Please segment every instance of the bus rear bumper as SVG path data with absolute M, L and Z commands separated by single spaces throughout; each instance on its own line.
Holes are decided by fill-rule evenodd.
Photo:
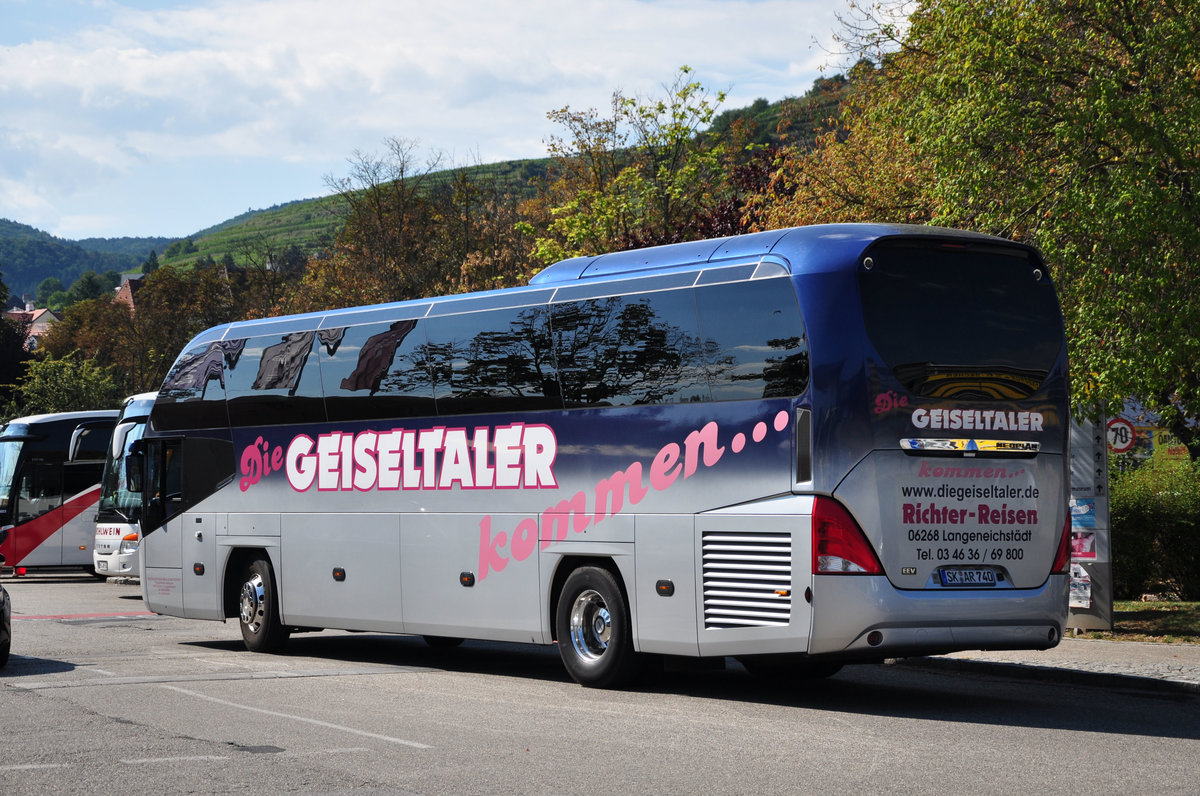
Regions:
M 1034 589 L 974 590 L 954 590 L 946 589 L 914 591 L 896 589 L 885 577 L 863 576 L 815 576 L 813 587 L 813 613 L 809 653 L 849 660 L 870 660 L 980 649 L 1047 649 L 1059 643 L 1067 617 L 1069 581 L 1066 575 L 1051 575 L 1042 586 Z

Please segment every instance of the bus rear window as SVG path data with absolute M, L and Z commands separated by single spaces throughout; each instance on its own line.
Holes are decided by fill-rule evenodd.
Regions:
M 976 248 L 895 242 L 886 242 L 869 250 L 858 273 L 867 336 L 900 383 L 913 395 L 974 400 L 1014 400 L 1036 393 L 1055 363 L 1064 340 L 1058 303 L 1046 269 L 1022 249 Z

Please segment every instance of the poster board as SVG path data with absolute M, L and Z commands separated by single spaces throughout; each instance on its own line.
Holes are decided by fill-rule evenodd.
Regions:
M 1071 582 L 1067 627 L 1092 630 L 1111 630 L 1113 621 L 1113 599 L 1111 565 L 1111 529 L 1109 516 L 1108 461 L 1109 436 L 1116 434 L 1118 446 L 1125 443 L 1121 435 L 1123 428 L 1111 428 L 1105 417 L 1097 421 L 1072 419 L 1070 444 Z

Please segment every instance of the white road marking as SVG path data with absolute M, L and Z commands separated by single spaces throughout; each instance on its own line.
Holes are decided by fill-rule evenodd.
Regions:
M 219 704 L 234 708 L 297 721 L 387 742 L 422 749 L 428 749 L 432 747 L 418 742 L 387 736 L 306 717 L 294 715 L 241 704 L 229 701 L 170 685 L 160 685 L 159 687 Z
M 181 756 L 154 758 L 122 759 L 119 762 L 126 765 L 131 765 L 155 763 L 166 763 L 196 761 L 222 761 L 231 759 L 225 756 L 202 755 L 195 756 Z

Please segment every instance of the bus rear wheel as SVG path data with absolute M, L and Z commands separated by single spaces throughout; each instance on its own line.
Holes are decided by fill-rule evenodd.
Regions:
M 560 593 L 556 614 L 556 631 L 559 651 L 565 667 L 574 680 L 584 686 L 602 688 L 618 687 L 628 683 L 637 675 L 641 659 L 633 649 L 630 616 L 625 598 L 618 582 L 611 572 L 601 567 L 587 566 L 575 570 L 567 579 Z
M 239 594 L 239 623 L 244 642 L 248 650 L 255 652 L 274 652 L 283 648 L 289 636 L 288 629 L 281 624 L 279 617 L 278 603 L 273 575 L 269 562 L 264 558 L 255 558 L 249 562 L 243 572 L 242 583 Z

